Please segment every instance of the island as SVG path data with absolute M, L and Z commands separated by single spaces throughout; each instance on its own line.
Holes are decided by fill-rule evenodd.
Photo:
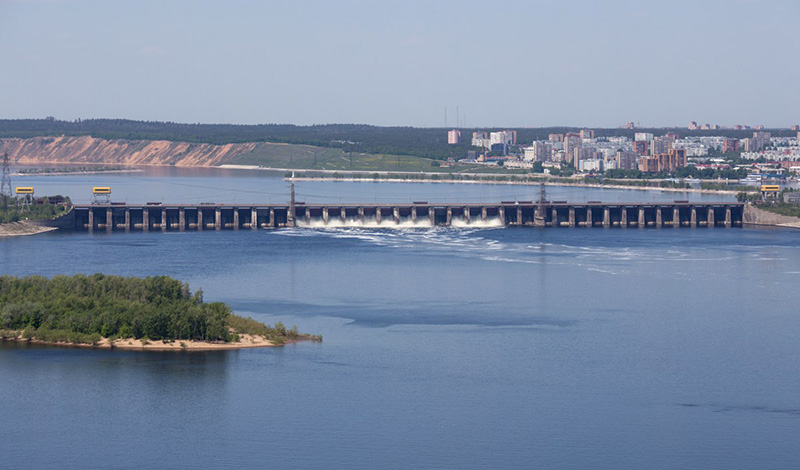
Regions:
M 271 326 L 233 313 L 224 302 L 204 302 L 202 288 L 192 293 L 188 284 L 166 276 L 140 278 L 99 274 L 78 276 L 55 276 L 49 279 L 42 276 L 16 277 L 0 275 L 0 339 L 7 341 L 22 341 L 56 345 L 149 350 L 207 350 L 278 346 L 301 341 L 322 342 L 322 336 L 298 333 L 296 326 L 287 329 L 280 321 Z

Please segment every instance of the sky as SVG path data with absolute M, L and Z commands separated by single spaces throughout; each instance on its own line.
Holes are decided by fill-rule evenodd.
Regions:
M 534 127 L 557 126 L 617 127 L 630 120 L 644 127 L 684 126 L 690 121 L 726 125 L 742 124 L 786 127 L 800 123 L 800 36 L 797 25 L 800 3 L 796 0 L 552 0 L 537 1 L 295 0 L 288 1 L 117 0 L 0 0 L 0 118 L 118 118 L 195 123 L 287 123 L 296 124 L 355 123 L 425 127 L 456 126 L 456 107 L 462 127 Z

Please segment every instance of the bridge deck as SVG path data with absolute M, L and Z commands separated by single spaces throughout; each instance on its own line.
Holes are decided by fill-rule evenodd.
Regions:
M 733 202 L 604 202 L 596 201 L 576 202 L 550 201 L 540 204 L 530 201 L 503 201 L 496 203 L 444 203 L 418 201 L 410 203 L 364 203 L 311 204 L 296 203 L 293 209 L 289 203 L 183 204 L 126 204 L 118 203 L 75 205 L 72 213 L 74 229 L 85 230 L 127 231 L 136 230 L 178 230 L 267 229 L 300 226 L 437 226 L 470 225 L 578 227 L 691 227 L 740 226 L 743 220 L 744 204 Z

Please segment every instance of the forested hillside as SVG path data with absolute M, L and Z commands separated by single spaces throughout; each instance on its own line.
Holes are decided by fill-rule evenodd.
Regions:
M 253 142 L 268 142 L 302 144 L 340 149 L 345 151 L 372 154 L 406 155 L 439 159 L 445 159 L 452 156 L 463 157 L 470 146 L 471 133 L 476 130 L 489 131 L 501 129 L 462 129 L 462 142 L 457 145 L 447 145 L 447 128 L 384 127 L 356 124 L 331 124 L 304 126 L 285 124 L 238 125 L 232 124 L 193 124 L 115 119 L 94 119 L 67 121 L 49 118 L 39 119 L 0 120 L 0 138 L 66 135 L 73 136 L 84 135 L 107 139 L 157 140 L 194 143 L 223 144 Z M 720 135 L 732 137 L 752 136 L 752 131 L 719 130 L 713 131 L 693 131 L 663 128 L 659 129 L 597 129 L 597 137 L 620 135 L 632 137 L 635 132 L 651 132 L 658 135 L 675 130 L 682 135 Z M 542 128 L 517 128 L 518 142 L 527 143 L 540 139 L 546 139 L 549 133 L 575 132 L 580 128 L 560 127 Z M 774 135 L 793 135 L 788 129 L 772 131 Z

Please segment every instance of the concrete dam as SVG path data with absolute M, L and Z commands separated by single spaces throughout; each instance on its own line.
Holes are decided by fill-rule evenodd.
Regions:
M 535 202 L 529 201 L 507 201 L 494 204 L 436 204 L 425 202 L 394 204 L 173 204 L 150 203 L 141 205 L 116 203 L 75 205 L 68 218 L 60 221 L 59 228 L 89 231 L 188 231 L 256 229 L 276 229 L 290 227 L 321 227 L 364 226 L 389 228 L 454 226 L 589 227 L 738 227 L 743 224 L 744 204 L 727 202 L 715 203 L 691 203 L 686 201 L 634 203 L 605 203 L 599 202 L 571 203 L 560 201 Z

